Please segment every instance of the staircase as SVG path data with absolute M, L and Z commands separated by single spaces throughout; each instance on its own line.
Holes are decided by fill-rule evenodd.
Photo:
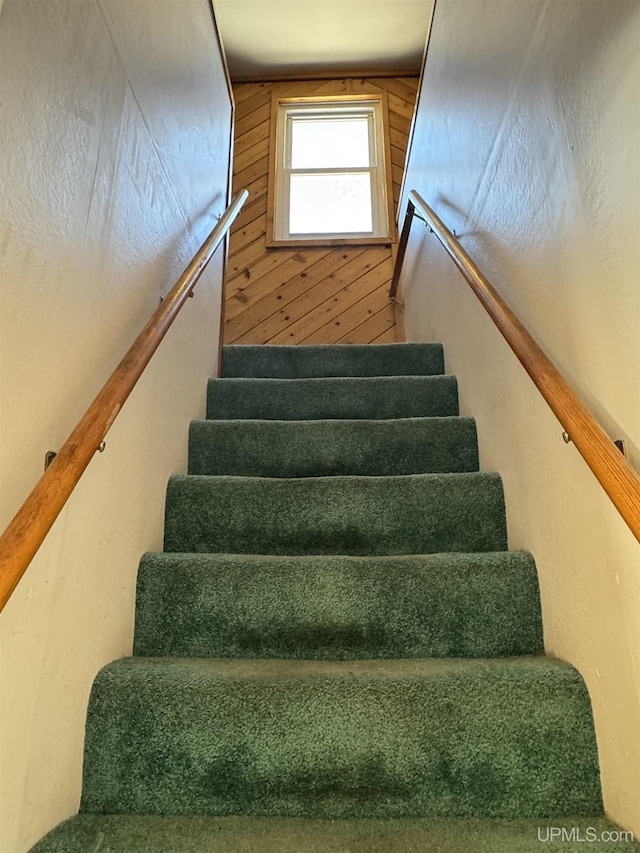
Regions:
M 547 827 L 612 828 L 603 818 L 595 740 L 588 694 L 578 673 L 567 664 L 544 656 L 536 567 L 530 554 L 508 551 L 502 484 L 497 474 L 479 472 L 474 421 L 458 415 L 456 379 L 443 373 L 443 351 L 437 343 L 361 346 L 294 347 L 228 346 L 224 352 L 224 378 L 209 380 L 207 420 L 192 423 L 189 440 L 189 475 L 171 478 L 167 493 L 164 553 L 144 555 L 139 570 L 134 656 L 107 665 L 95 679 L 88 710 L 81 811 L 38 843 L 33 852 L 212 853 L 454 853 L 540 851 Z M 544 849 L 568 851 L 585 849 L 575 838 Z M 632 850 L 633 844 L 594 844 L 589 850 Z

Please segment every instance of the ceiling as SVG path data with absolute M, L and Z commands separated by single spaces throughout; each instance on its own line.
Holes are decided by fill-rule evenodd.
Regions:
M 419 72 L 434 0 L 213 0 L 217 20 L 232 77 L 260 77 L 319 73 L 330 71 L 367 71 L 376 70 L 409 74 Z

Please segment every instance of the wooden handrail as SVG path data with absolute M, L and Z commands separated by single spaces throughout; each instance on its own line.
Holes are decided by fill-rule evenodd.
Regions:
M 412 216 L 405 218 L 400 244 L 406 247 L 414 211 L 421 216 L 444 247 L 562 425 L 568 437 L 574 444 L 635 536 L 640 542 L 640 477 L 544 352 L 476 265 L 457 239 L 420 195 L 413 189 L 409 194 L 408 203 L 413 209 Z M 389 297 L 395 298 L 399 279 L 402 257 L 399 250 Z
M 241 190 L 233 199 L 176 283 L 153 315 L 85 413 L 0 538 L 0 611 L 3 609 L 88 465 L 150 360 L 187 299 L 191 295 L 198 280 L 231 226 L 249 195 L 246 190 Z

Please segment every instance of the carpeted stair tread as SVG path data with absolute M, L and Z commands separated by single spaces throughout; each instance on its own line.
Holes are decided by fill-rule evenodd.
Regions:
M 168 483 L 165 522 L 165 551 L 266 554 L 330 554 L 375 555 L 500 551 L 507 549 L 506 527 L 502 483 L 499 475 L 484 473 L 424 474 L 391 477 L 331 477 L 280 479 L 222 476 L 175 476 Z
M 264 378 L 231 378 L 211 379 L 208 383 L 206 417 L 212 419 L 316 420 L 329 418 L 364 419 L 386 419 L 410 417 L 431 417 L 458 415 L 458 395 L 456 377 L 448 376 L 387 376 L 290 379 Z
M 407 418 L 396 420 L 198 420 L 191 423 L 189 435 L 189 474 L 281 477 L 301 477 L 339 475 L 390 475 L 477 471 L 479 466 L 475 422 L 472 418 L 454 417 L 435 418 Z
M 602 833 L 615 833 L 614 838 L 624 838 L 616 825 L 599 816 L 570 818 L 508 820 L 469 818 L 463 819 L 325 820 L 237 817 L 206 817 L 101 815 L 81 814 L 59 826 L 32 849 L 31 853 L 146 853 L 538 853 L 542 850 L 553 853 L 637 853 L 640 847 L 632 841 L 621 840 L 611 841 Z M 551 827 L 564 829 L 571 840 L 544 840 Z M 585 842 L 594 832 L 597 840 Z
M 374 817 L 550 817 L 599 813 L 601 806 L 597 755 L 588 694 L 579 673 L 566 664 L 546 658 L 524 658 L 490 660 L 312 661 L 129 658 L 104 667 L 94 681 L 88 711 L 81 812 L 103 813 L 238 815 L 339 818 Z
M 393 557 L 298 556 L 286 557 L 246 555 L 146 554 L 141 561 L 138 577 L 134 654 L 152 656 L 341 659 L 433 657 L 495 657 L 544 653 L 537 575 L 532 556 L 524 552 L 505 552 L 484 554 L 442 554 Z
M 264 345 L 226 345 L 223 350 L 223 375 L 227 377 L 270 377 L 292 379 L 322 376 L 417 375 L 442 374 L 444 370 L 443 346 L 438 343 L 396 343 L 381 345 L 330 345 L 310 346 L 306 345 L 288 346 Z

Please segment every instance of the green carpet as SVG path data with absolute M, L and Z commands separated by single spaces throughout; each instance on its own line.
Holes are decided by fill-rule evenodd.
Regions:
M 205 420 L 192 422 L 189 435 L 189 474 L 277 477 L 304 477 L 346 475 L 387 475 L 478 471 L 479 467 L 475 423 L 472 418 L 452 417 L 406 418 L 395 420 Z
M 33 853 L 173 853 L 542 853 L 638 853 L 638 845 L 624 840 L 610 841 L 610 837 L 618 838 L 619 828 L 602 818 L 544 819 L 493 820 L 481 819 L 434 819 L 323 821 L 316 820 L 237 817 L 205 818 L 79 815 L 58 828 L 33 849 Z M 561 833 L 564 828 L 566 840 L 545 840 L 552 832 Z
M 243 555 L 146 554 L 139 569 L 134 654 L 150 656 L 337 659 L 440 657 L 495 657 L 543 653 L 543 646 L 537 578 L 534 560 L 523 551 L 480 554 L 438 554 L 388 558 L 335 556 L 281 557 Z
M 428 553 L 447 551 L 478 552 L 505 550 L 507 546 L 502 483 L 498 475 L 482 473 L 433 474 L 386 477 L 331 477 L 292 479 L 278 479 L 220 476 L 178 476 L 170 479 L 167 491 L 164 546 L 166 551 L 179 552 L 382 555 Z
M 365 347 L 225 347 L 225 378 L 208 382 L 207 421 L 191 424 L 188 475 L 171 477 L 167 490 L 164 553 L 144 555 L 139 570 L 133 657 L 110 663 L 95 678 L 88 708 L 81 813 L 43 839 L 33 852 L 193 853 L 501 853 L 638 849 L 625 841 L 581 840 L 575 833 L 618 831 L 603 819 L 597 753 L 589 697 L 580 675 L 568 664 L 544 657 L 539 593 L 532 555 L 508 551 L 504 500 L 500 476 L 479 471 L 474 420 L 458 417 L 457 380 L 444 374 L 441 346 L 403 344 Z M 563 826 L 566 835 L 549 841 L 548 828 Z
M 590 722 L 590 701 L 579 674 L 566 664 L 543 658 L 474 660 L 440 659 L 379 661 L 231 660 L 139 657 L 118 661 L 105 667 L 95 680 L 88 709 L 82 811 L 99 813 L 249 815 L 333 818 L 447 816 L 528 817 L 592 814 L 601 808 L 595 740 Z
M 207 419 L 233 419 L 312 420 L 340 418 L 353 419 L 385 419 L 409 417 L 434 417 L 458 415 L 457 381 L 451 376 L 376 376 L 345 378 L 273 379 L 265 378 L 211 379 L 208 384 L 207 403 Z
M 317 377 L 372 376 L 391 375 L 396 376 L 444 374 L 444 359 L 442 345 L 437 343 L 408 343 L 401 346 L 373 345 L 311 346 L 271 346 L 231 345 L 223 348 L 223 373 L 226 378 L 258 377 L 290 379 Z

